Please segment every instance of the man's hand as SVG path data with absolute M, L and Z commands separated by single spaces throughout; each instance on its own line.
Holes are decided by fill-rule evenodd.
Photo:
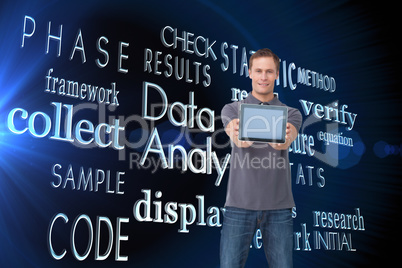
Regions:
M 297 135 L 298 134 L 296 129 L 292 124 L 288 123 L 287 122 L 286 135 L 285 139 L 286 139 L 285 143 L 281 144 L 275 143 L 269 143 L 271 147 L 272 147 L 277 150 L 284 150 L 288 149 L 292 142 L 296 139 Z
M 239 119 L 233 119 L 233 120 L 229 122 L 225 129 L 226 134 L 230 137 L 231 140 L 237 147 L 244 148 L 250 147 L 253 143 L 254 142 L 248 141 L 242 141 L 238 139 L 239 133 Z

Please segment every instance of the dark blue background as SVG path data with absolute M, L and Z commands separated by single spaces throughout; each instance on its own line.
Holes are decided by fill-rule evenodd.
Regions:
M 224 104 L 230 102 L 232 86 L 250 91 L 250 79 L 230 71 L 222 72 L 219 45 L 223 42 L 238 45 L 237 62 L 239 68 L 242 47 L 252 50 L 268 47 L 277 53 L 281 59 L 336 78 L 337 90 L 331 93 L 298 84 L 295 91 L 281 85 L 276 87 L 282 101 L 301 110 L 299 98 L 325 105 L 336 100 L 349 106 L 347 110 L 358 114 L 353 132 L 343 131 L 359 144 L 353 151 L 340 148 L 339 165 L 334 168 L 313 158 L 291 154 L 292 162 L 324 168 L 325 188 L 296 184 L 293 175 L 293 188 L 297 209 L 294 231 L 300 231 L 302 223 L 306 223 L 309 232 L 332 230 L 313 229 L 312 210 L 318 210 L 352 214 L 359 207 L 365 222 L 365 231 L 351 231 L 356 252 L 313 250 L 309 252 L 295 251 L 294 258 L 295 267 L 363 267 L 379 261 L 385 265 L 395 261 L 401 237 L 398 222 L 401 164 L 400 104 L 402 99 L 398 83 L 400 52 L 397 48 L 398 32 L 396 7 L 340 1 L 165 1 L 1 1 L 0 6 L 0 262 L 1 267 L 113 267 L 219 267 L 220 228 L 189 226 L 190 234 L 178 234 L 178 224 L 139 223 L 133 216 L 132 209 L 134 202 L 143 197 L 141 189 L 163 192 L 162 202 L 197 203 L 196 195 L 205 195 L 205 206 L 224 206 L 227 172 L 220 187 L 214 186 L 215 176 L 160 169 L 153 175 L 150 170 L 129 169 L 128 161 L 119 161 L 118 152 L 112 149 L 80 149 L 69 143 L 52 140 L 48 138 L 37 139 L 28 134 L 14 135 L 6 126 L 8 112 L 19 106 L 30 112 L 39 111 L 53 114 L 52 101 L 79 105 L 76 100 L 44 93 L 45 76 L 49 68 L 54 68 L 54 76 L 108 86 L 112 81 L 118 84 L 120 106 L 114 111 L 108 111 L 107 116 L 141 115 L 142 81 L 158 83 L 166 92 L 170 102 L 177 101 L 188 103 L 188 91 L 194 91 L 197 107 L 210 107 L 218 116 Z M 115 217 L 130 217 L 130 223 L 123 225 L 122 234 L 129 234 L 129 242 L 122 242 L 121 254 L 130 256 L 128 262 L 113 262 L 114 247 L 107 261 L 95 262 L 93 250 L 85 261 L 79 262 L 73 258 L 69 244 L 69 225 L 80 213 L 89 215 L 94 225 L 96 216 L 108 216 L 115 227 Z M 71 163 L 77 172 L 80 166 L 125 171 L 124 196 L 105 194 L 104 190 L 97 193 L 51 188 L 51 167 L 56 163 L 63 165 L 63 171 Z M 143 72 L 144 48 L 209 64 L 212 83 L 208 88 Z M 160 30 L 167 25 L 218 41 L 215 48 L 219 60 L 204 59 L 162 46 L 159 36 Z M 59 212 L 66 213 L 70 220 L 56 235 L 58 249 L 66 248 L 68 253 L 60 262 L 52 259 L 45 244 L 50 219 Z M 52 21 L 52 32 L 56 33 L 58 25 L 63 24 L 62 55 L 56 58 L 56 47 L 52 43 L 49 54 L 45 54 L 47 22 Z M 95 59 L 103 57 L 94 46 L 101 35 L 110 39 L 107 48 L 111 58 L 108 66 L 102 69 L 95 66 Z M 25 14 L 36 19 L 36 34 L 21 47 L 23 21 Z M 69 60 L 78 29 L 82 31 L 87 60 L 83 65 L 79 54 Z M 123 65 L 130 70 L 127 74 L 117 73 L 117 50 L 120 40 L 131 45 L 123 50 L 130 56 Z M 246 267 L 267 267 L 263 251 L 252 249 Z M 159 126 L 163 143 L 169 143 L 169 134 L 178 131 L 164 118 Z M 131 125 L 126 128 L 126 137 L 135 140 L 140 126 Z M 77 117 L 97 121 L 96 111 L 81 112 Z M 319 129 L 305 129 L 309 135 L 325 129 L 322 124 Z M 201 134 L 193 139 L 203 142 L 208 135 Z M 324 150 L 315 136 L 317 151 Z M 226 149 L 216 151 L 221 157 L 230 150 Z

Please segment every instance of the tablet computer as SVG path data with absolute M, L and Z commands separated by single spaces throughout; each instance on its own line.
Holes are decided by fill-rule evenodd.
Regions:
M 273 143 L 285 143 L 286 129 L 288 114 L 288 110 L 286 106 L 265 105 L 249 104 L 240 104 L 239 127 L 239 140 Z

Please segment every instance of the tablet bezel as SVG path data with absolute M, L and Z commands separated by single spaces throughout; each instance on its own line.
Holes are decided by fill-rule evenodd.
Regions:
M 249 141 L 265 143 L 278 143 L 282 144 L 286 142 L 286 129 L 288 117 L 288 109 L 286 106 L 268 105 L 250 104 L 242 103 L 240 106 L 239 117 L 240 121 L 239 122 L 239 137 L 238 135 L 239 140 L 244 141 Z M 244 113 L 246 108 L 253 108 L 273 110 L 279 110 L 283 112 L 284 120 L 282 120 L 282 137 L 281 139 L 263 138 L 245 137 L 244 132 L 242 125 L 242 123 L 244 119 Z

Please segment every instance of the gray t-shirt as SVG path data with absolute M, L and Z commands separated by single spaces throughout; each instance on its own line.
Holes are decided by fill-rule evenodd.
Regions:
M 255 142 L 251 147 L 245 148 L 239 148 L 232 143 L 232 148 L 228 186 L 225 206 L 233 207 L 252 210 L 270 210 L 291 208 L 295 206 L 292 191 L 291 175 L 290 168 L 288 150 L 276 150 L 266 143 L 259 143 Z M 226 128 L 227 124 L 234 119 L 239 118 L 240 103 L 261 104 L 250 92 L 248 97 L 241 101 L 228 104 L 223 107 L 221 114 L 224 127 Z M 297 109 L 288 107 L 288 123 L 292 124 L 299 132 L 302 122 L 302 115 Z M 276 95 L 273 100 L 263 104 L 272 105 L 287 106 L 279 101 Z

